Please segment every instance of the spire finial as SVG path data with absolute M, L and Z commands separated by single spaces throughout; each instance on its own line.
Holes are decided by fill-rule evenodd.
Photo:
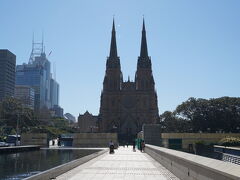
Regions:
M 112 31 L 111 44 L 110 49 L 110 53 L 109 57 L 117 57 L 117 52 L 116 37 L 115 25 L 114 16 L 113 19 Z
M 115 22 L 114 17 L 113 15 L 113 20 L 112 29 L 112 33 L 114 31 L 115 33 Z
M 142 31 L 147 31 L 145 29 L 145 25 L 144 14 L 143 17 L 143 26 Z
M 142 34 L 141 45 L 140 57 L 146 58 L 147 56 L 148 58 L 148 54 L 147 43 L 146 37 L 145 22 L 144 17 L 143 18 Z

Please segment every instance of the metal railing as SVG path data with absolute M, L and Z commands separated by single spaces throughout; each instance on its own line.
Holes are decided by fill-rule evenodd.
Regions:
M 222 160 L 226 162 L 229 162 L 240 165 L 240 156 L 236 156 L 229 154 L 223 153 Z

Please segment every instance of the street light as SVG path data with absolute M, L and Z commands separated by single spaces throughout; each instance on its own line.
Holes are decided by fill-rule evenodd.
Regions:
M 18 145 L 18 141 L 19 127 L 19 112 L 17 112 L 17 120 L 16 133 L 16 147 Z
M 18 110 L 17 113 L 17 119 L 16 132 L 16 147 L 18 145 L 18 141 L 19 131 L 19 118 L 20 114 L 21 114 L 23 113 Z

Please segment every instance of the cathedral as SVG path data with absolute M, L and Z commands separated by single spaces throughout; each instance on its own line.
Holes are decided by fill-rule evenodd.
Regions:
M 155 84 L 152 72 L 151 58 L 148 54 L 146 34 L 144 19 L 143 21 L 141 43 L 140 55 L 137 61 L 137 68 L 134 81 L 126 80 L 128 81 L 123 81 L 123 76 L 121 71 L 121 67 L 120 58 L 118 55 L 117 51 L 116 34 L 114 21 L 113 19 L 112 34 L 111 38 L 110 53 L 108 58 L 107 56 L 105 75 L 103 83 L 103 89 L 101 95 L 100 109 L 99 116 L 99 127 L 100 132 L 114 132 L 118 133 L 119 140 L 129 140 L 136 136 L 136 134 L 142 130 L 142 124 L 152 124 L 157 123 L 159 118 L 157 100 L 157 96 L 155 88 Z

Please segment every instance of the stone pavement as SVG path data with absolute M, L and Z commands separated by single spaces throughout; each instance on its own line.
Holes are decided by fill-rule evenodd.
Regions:
M 77 180 L 81 179 L 86 180 L 121 180 L 119 179 L 133 180 L 180 180 L 160 164 L 145 153 L 141 153 L 140 151 L 132 152 L 132 146 L 127 147 L 129 148 L 125 147 L 125 148 L 121 147 L 117 150 L 115 150 L 115 154 L 110 154 L 106 153 L 96 158 L 65 173 L 61 175 L 56 178 L 58 180 Z

